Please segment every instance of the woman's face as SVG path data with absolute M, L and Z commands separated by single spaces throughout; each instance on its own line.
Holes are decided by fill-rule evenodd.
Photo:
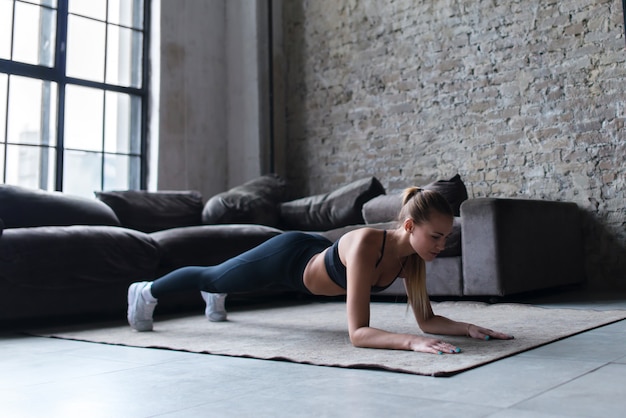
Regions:
M 420 257 L 426 261 L 432 261 L 445 247 L 446 240 L 452 231 L 453 223 L 453 218 L 447 215 L 444 215 L 438 212 L 431 212 L 429 221 L 421 224 L 413 223 L 413 228 L 410 237 L 410 242 L 412 247 Z

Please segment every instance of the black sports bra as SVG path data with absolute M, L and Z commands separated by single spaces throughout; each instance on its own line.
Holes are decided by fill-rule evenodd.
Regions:
M 346 268 L 341 261 L 338 248 L 339 240 L 334 242 L 329 251 L 325 252 L 324 261 L 327 272 L 332 281 L 343 289 L 347 289 L 347 273 Z M 381 255 L 375 264 L 377 268 L 383 258 L 385 246 L 387 231 L 383 230 L 383 239 L 381 249 Z M 388 288 L 393 282 L 388 285 L 383 287 L 377 286 L 372 286 L 371 290 L 374 292 L 380 292 Z M 404 263 L 396 276 L 396 279 L 401 272 L 404 265 Z

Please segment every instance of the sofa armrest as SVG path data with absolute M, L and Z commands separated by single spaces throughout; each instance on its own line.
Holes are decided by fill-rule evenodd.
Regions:
M 465 295 L 501 296 L 584 282 L 583 242 L 580 211 L 576 203 L 534 200 L 491 198 L 478 198 L 466 201 L 461 205 L 462 235 L 463 290 Z

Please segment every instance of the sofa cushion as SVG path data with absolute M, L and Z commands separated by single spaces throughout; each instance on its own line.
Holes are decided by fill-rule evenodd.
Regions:
M 362 213 L 365 222 L 368 224 L 387 222 L 396 220 L 402 206 L 402 193 L 395 193 L 393 194 L 379 196 L 369 201 L 363 206 Z M 468 196 L 466 188 L 458 174 L 448 180 L 439 180 L 421 187 L 424 189 L 431 190 L 436 190 L 444 196 L 450 205 L 455 216 L 460 216 L 460 206 L 463 201 L 467 200 Z
M 126 191 L 111 191 L 95 192 L 96 197 L 113 209 L 117 216 L 122 226 L 145 232 L 152 232 L 171 228 L 188 226 L 201 224 L 201 215 L 203 207 L 201 193 L 194 191 L 164 191 L 152 192 L 136 190 L 128 190 Z
M 258 224 L 277 227 L 279 218 L 279 203 L 285 200 L 287 186 L 285 180 L 274 174 L 269 174 L 250 181 L 214 196 L 207 201 L 202 212 L 202 223 L 207 224 Z
M 95 225 L 108 225 L 119 226 L 120 222 L 112 209 L 105 204 L 95 199 L 89 199 L 57 192 L 52 192 L 4 184 L 0 186 L 0 216 L 3 220 L 6 228 L 14 228 L 44 226 Z
M 382 195 L 378 196 L 371 200 L 365 203 L 362 209 L 362 215 L 366 224 L 374 224 L 386 222 L 396 221 L 400 210 L 402 206 L 402 193 L 393 193 L 395 194 Z
M 460 207 L 463 202 L 468 199 L 468 195 L 466 187 L 459 174 L 457 174 L 448 180 L 439 180 L 428 184 L 422 187 L 424 189 L 437 191 L 443 195 L 450 205 L 455 216 L 460 216 Z
M 148 235 L 141 232 L 119 227 L 74 225 L 76 226 L 49 226 L 26 228 L 16 228 L 5 230 L 0 242 L 0 279 L 16 287 L 43 289 L 75 289 L 101 287 L 117 283 L 127 284 L 134 281 L 154 279 L 161 251 L 154 240 Z
M 385 193 L 384 187 L 374 176 L 353 182 L 329 193 L 311 196 L 282 203 L 280 209 L 281 225 L 283 229 L 317 231 L 323 231 L 355 224 L 363 224 L 362 206 L 368 201 Z

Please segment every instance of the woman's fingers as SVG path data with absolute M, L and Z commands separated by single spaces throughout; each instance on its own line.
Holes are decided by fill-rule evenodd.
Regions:
M 433 347 L 436 350 L 436 354 L 456 354 L 461 352 L 462 350 L 460 348 L 448 343 L 446 343 L 442 341 L 436 341 Z
M 414 351 L 418 351 L 437 354 L 441 355 L 446 354 L 454 354 L 461 353 L 462 349 L 458 347 L 440 340 L 428 338 L 419 338 L 418 336 L 416 343 L 412 348 Z M 514 337 L 501 332 L 495 331 L 473 325 L 468 329 L 471 337 L 476 339 L 489 340 L 493 338 L 505 340 L 508 339 L 513 339 Z
M 513 339 L 514 337 L 510 335 L 505 334 L 501 332 L 497 332 L 492 330 L 481 327 L 476 326 L 472 326 L 470 332 L 470 336 L 474 338 L 488 340 L 492 338 L 505 340 L 508 339 Z
M 514 336 L 505 334 L 500 332 L 491 331 L 488 335 L 488 336 L 493 338 L 506 340 L 507 339 L 514 339 Z
M 435 339 L 426 337 L 416 336 L 412 340 L 411 349 L 414 351 L 437 354 L 456 354 L 462 351 L 460 348 L 453 345 L 440 340 Z

